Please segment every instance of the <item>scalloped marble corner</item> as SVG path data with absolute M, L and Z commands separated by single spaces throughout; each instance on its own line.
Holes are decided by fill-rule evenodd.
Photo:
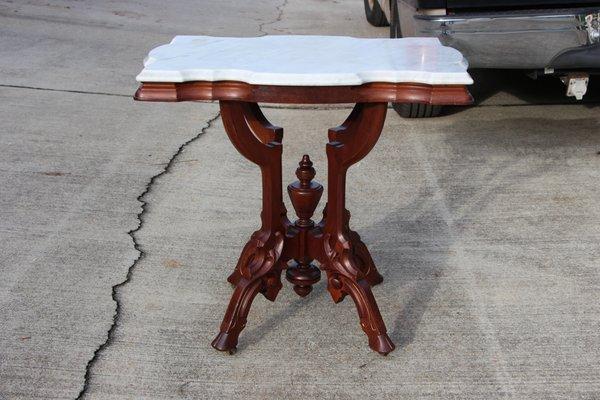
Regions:
M 135 78 L 140 82 L 153 82 L 176 83 L 196 81 L 238 81 L 256 85 L 307 86 L 350 86 L 376 82 L 395 83 L 415 83 L 433 85 L 470 85 L 473 81 L 467 71 L 468 64 L 460 52 L 452 48 L 443 46 L 436 38 L 368 39 L 337 36 L 307 36 L 282 35 L 246 38 L 234 38 L 199 36 L 177 36 L 168 44 L 153 49 L 146 58 L 143 71 Z

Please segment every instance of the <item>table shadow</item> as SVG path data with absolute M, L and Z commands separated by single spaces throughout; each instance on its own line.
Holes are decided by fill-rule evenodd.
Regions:
M 562 167 L 551 155 L 558 149 L 562 152 L 573 152 L 573 156 L 582 157 L 600 143 L 597 134 L 597 119 L 587 117 L 579 119 L 553 120 L 551 124 L 544 118 L 512 118 L 510 124 L 519 128 L 507 131 L 508 120 L 491 121 L 484 126 L 480 125 L 473 126 L 470 121 L 459 120 L 451 124 L 447 129 L 458 132 L 446 141 L 450 151 L 460 156 L 461 152 L 483 152 L 496 159 L 494 168 L 488 168 L 484 177 L 477 175 L 477 171 L 467 164 L 460 169 L 436 170 L 440 187 L 446 197 L 457 189 L 451 187 L 456 180 L 493 183 L 491 188 L 461 191 L 453 204 L 445 204 L 451 214 L 454 221 L 447 222 L 439 204 L 431 200 L 432 194 L 430 188 L 414 194 L 412 202 L 392 211 L 375 223 L 358 230 L 369 249 L 380 272 L 384 277 L 383 284 L 374 288 L 374 294 L 378 301 L 391 338 L 399 350 L 412 343 L 417 335 L 419 326 L 440 284 L 440 279 L 451 272 L 452 265 L 446 260 L 452 253 L 452 248 L 463 236 L 463 222 L 476 219 L 478 215 L 497 194 L 509 190 L 512 185 L 524 180 L 533 180 Z M 296 314 L 306 304 L 326 296 L 331 302 L 322 279 L 307 298 L 294 300 L 289 306 L 279 312 L 269 315 L 267 320 L 244 332 L 239 348 L 260 342 L 265 334 Z M 525 157 L 536 157 L 541 162 L 528 163 L 526 173 L 515 164 Z M 455 215 L 454 206 L 461 206 L 461 215 Z M 354 312 L 353 317 L 358 325 L 358 317 Z M 393 301 L 396 297 L 402 298 L 401 302 Z M 284 290 L 291 289 L 291 285 L 285 285 Z M 433 248 L 437 256 L 430 255 Z M 574 131 L 574 125 L 579 127 Z

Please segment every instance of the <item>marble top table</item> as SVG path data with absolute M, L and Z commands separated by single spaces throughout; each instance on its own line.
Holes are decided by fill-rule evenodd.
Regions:
M 269 36 L 253 38 L 226 38 L 199 36 L 177 36 L 169 44 L 158 47 L 150 52 L 137 79 L 141 84 L 134 97 L 138 101 L 180 101 L 219 100 L 224 128 L 232 143 L 241 154 L 259 167 L 262 175 L 262 199 L 261 228 L 252 234 L 228 280 L 235 287 L 218 334 L 211 344 L 218 350 L 234 352 L 254 297 L 260 293 L 273 302 L 282 286 L 281 277 L 283 271 L 297 294 L 304 298 L 321 278 L 321 270 L 326 273 L 327 288 L 336 304 L 349 295 L 355 301 L 361 325 L 373 350 L 385 355 L 394 349 L 371 289 L 383 281 L 360 234 L 349 228 L 350 214 L 345 207 L 346 172 L 354 164 L 366 156 L 377 142 L 383 127 L 389 102 L 414 102 L 432 104 L 469 104 L 472 99 L 465 85 L 472 84 L 464 58 L 458 51 L 441 45 L 437 39 L 421 38 L 391 39 L 364 39 L 328 36 Z M 357 103 L 348 117 L 340 126 L 329 129 L 326 146 L 328 187 L 326 204 L 320 222 L 311 220 L 323 193 L 323 186 L 314 181 L 315 170 L 308 155 L 303 156 L 296 171 L 298 180 L 288 185 L 287 190 L 298 218 L 293 222 L 288 219 L 283 200 L 281 160 L 284 130 L 268 122 L 258 106 L 260 102 L 283 103 Z M 242 199 L 246 188 L 235 188 Z
M 420 102 L 432 104 L 467 104 L 472 100 L 465 87 L 473 82 L 467 71 L 467 63 L 461 53 L 453 48 L 442 46 L 437 38 L 367 39 L 333 36 L 293 36 L 283 35 L 246 38 L 226 38 L 202 36 L 177 36 L 168 44 L 153 49 L 146 58 L 143 69 L 136 79 L 143 83 L 136 95 L 136 99 L 150 101 L 213 100 L 239 100 L 274 103 L 347 103 L 363 101 Z M 314 88 L 335 87 L 334 93 Z M 279 90 L 280 85 L 287 89 Z

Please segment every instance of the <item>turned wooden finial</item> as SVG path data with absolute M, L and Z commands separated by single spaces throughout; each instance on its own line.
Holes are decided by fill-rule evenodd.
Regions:
M 315 170 L 309 156 L 304 154 L 295 173 L 298 179 L 287 187 L 294 208 L 298 217 L 294 224 L 298 234 L 301 238 L 299 243 L 305 243 L 309 231 L 314 228 L 314 223 L 311 219 L 323 193 L 323 186 L 313 180 L 316 174 Z M 321 275 L 320 271 L 312 262 L 312 258 L 305 253 L 305 249 L 303 248 L 294 259 L 294 263 L 287 268 L 286 275 L 287 280 L 294 284 L 294 291 L 302 297 L 306 296 L 312 291 L 312 286 L 319 281 Z
M 316 172 L 310 159 L 309 155 L 305 154 L 302 158 L 303 159 L 299 162 L 299 166 L 296 171 L 296 175 L 300 183 L 300 187 L 305 188 L 310 188 L 310 184 L 312 180 L 315 176 Z
M 313 222 L 311 218 L 319 202 L 323 192 L 323 186 L 313 180 L 316 174 L 315 170 L 309 156 L 305 154 L 299 164 L 296 173 L 298 180 L 288 186 L 288 191 L 294 208 L 299 218 L 295 225 L 303 227 L 312 226 Z

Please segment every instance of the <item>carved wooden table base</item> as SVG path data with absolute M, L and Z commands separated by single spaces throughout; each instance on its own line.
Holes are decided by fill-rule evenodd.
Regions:
M 383 279 L 377 270 L 367 248 L 358 234 L 349 228 L 350 215 L 345 206 L 346 173 L 349 167 L 366 156 L 378 140 L 385 118 L 388 102 L 467 105 L 473 100 L 464 84 L 432 85 L 404 82 L 377 82 L 346 86 L 290 86 L 251 84 L 237 81 L 209 81 L 173 82 L 143 82 L 134 97 L 138 101 L 186 101 L 219 100 L 222 118 L 229 137 L 241 154 L 260 167 L 262 175 L 263 199 L 260 229 L 253 234 L 243 250 L 235 270 L 227 279 L 235 288 L 219 332 L 212 344 L 217 350 L 232 351 L 236 348 L 239 334 L 243 330 L 252 301 L 259 292 L 273 302 L 281 288 L 281 273 L 286 269 L 286 278 L 293 283 L 295 292 L 302 297 L 308 295 L 321 276 L 320 270 L 312 263 L 315 259 L 326 273 L 328 289 L 335 302 L 340 302 L 347 294 L 352 297 L 357 307 L 361 326 L 367 335 L 371 349 L 386 355 L 395 348 L 386 332 L 386 328 L 371 290 L 371 286 L 381 283 Z M 259 102 L 294 104 L 320 104 L 357 103 L 352 112 L 341 126 L 329 130 L 329 141 L 326 147 L 328 162 L 328 197 L 322 221 L 315 224 L 311 219 L 322 194 L 323 187 L 312 180 L 315 174 L 308 156 L 304 156 L 297 171 L 298 180 L 287 187 L 298 218 L 294 223 L 290 222 L 283 202 L 281 161 L 283 130 L 270 124 L 257 106 Z M 434 62 L 433 58 L 425 58 L 429 62 Z
M 288 192 L 298 217 L 294 223 L 289 221 L 282 197 L 282 169 L 281 162 L 283 129 L 269 124 L 255 102 L 221 100 L 220 104 L 222 119 L 230 140 L 241 154 L 260 167 L 262 175 L 262 227 L 253 234 L 244 248 L 234 271 L 227 279 L 235 288 L 218 334 L 212 343 L 214 348 L 224 351 L 235 351 L 239 335 L 245 326 L 251 303 L 259 292 L 273 302 L 282 286 L 281 273 L 286 269 L 286 277 L 294 286 L 295 293 L 303 297 L 310 293 L 313 285 L 320 280 L 321 272 L 313 263 L 315 259 L 326 274 L 328 290 L 336 304 L 350 294 L 357 307 L 361 326 L 368 337 L 370 347 L 385 356 L 395 348 L 386 332 L 386 328 L 371 290 L 372 286 L 382 282 L 383 278 L 378 272 L 366 246 L 357 233 L 349 228 L 350 213 L 345 208 L 346 175 L 348 168 L 367 155 L 380 137 L 387 110 L 387 102 L 357 103 L 347 120 L 340 126 L 329 130 L 329 141 L 326 146 L 328 161 L 328 197 L 323 218 L 318 224 L 311 220 L 324 188 L 314 181 L 315 171 L 308 156 L 303 157 L 296 172 L 298 180 L 288 186 Z

